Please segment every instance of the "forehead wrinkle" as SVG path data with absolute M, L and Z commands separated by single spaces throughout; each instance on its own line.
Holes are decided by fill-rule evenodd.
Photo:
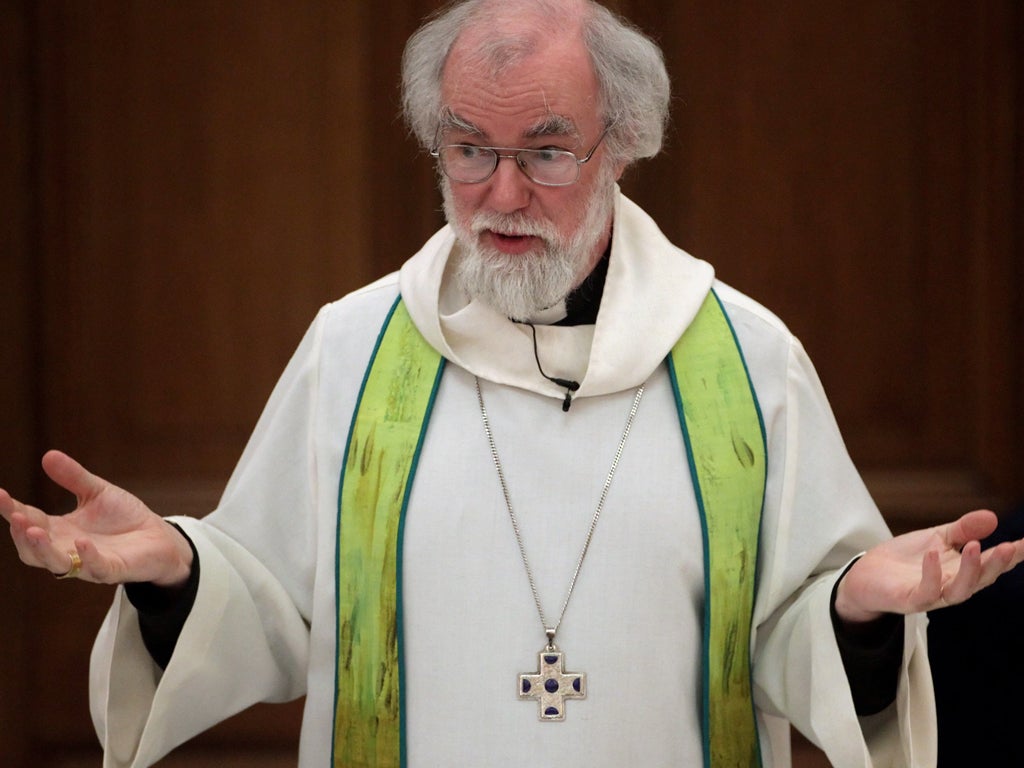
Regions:
M 564 46 L 548 46 L 521 61 L 498 76 L 493 75 L 473 61 L 472 47 L 464 48 L 462 39 L 451 52 L 446 62 L 442 82 L 443 113 L 441 127 L 454 130 L 472 129 L 470 134 L 486 141 L 516 142 L 551 137 L 562 137 L 581 145 L 585 139 L 580 121 L 589 126 L 590 110 L 597 108 L 590 90 L 596 90 L 592 65 L 585 50 L 563 50 Z

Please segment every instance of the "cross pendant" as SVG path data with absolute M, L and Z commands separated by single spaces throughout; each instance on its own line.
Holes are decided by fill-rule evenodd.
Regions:
M 539 715 L 541 721 L 560 721 L 565 719 L 565 700 L 571 698 L 586 698 L 586 675 L 582 673 L 563 673 L 563 654 L 552 644 L 539 653 L 539 672 L 535 674 L 519 674 L 519 684 L 518 695 L 520 699 L 538 699 Z

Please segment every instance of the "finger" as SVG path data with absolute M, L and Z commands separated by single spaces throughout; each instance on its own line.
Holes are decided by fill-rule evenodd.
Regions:
M 14 527 L 14 516 L 19 510 L 20 504 L 4 490 L 0 489 L 0 516 Z
M 1004 542 L 983 552 L 981 556 L 981 572 L 978 589 L 988 586 L 997 580 L 1000 576 L 1018 565 L 1024 557 L 1024 545 L 1020 542 Z
M 19 525 L 32 526 L 32 525 L 47 528 L 49 519 L 43 511 L 19 502 L 4 491 L 0 489 L 0 515 L 14 527 Z
M 10 535 L 20 559 L 24 564 L 35 567 L 43 567 L 43 563 L 39 559 L 38 551 L 28 533 L 33 527 L 23 514 L 15 511 L 10 520 Z
M 43 456 L 42 465 L 45 472 L 53 481 L 76 496 L 80 501 L 95 497 L 106 485 L 105 481 L 89 472 L 79 463 L 66 454 L 56 450 L 50 450 Z
M 998 524 L 998 517 L 991 510 L 975 510 L 965 514 L 955 521 L 943 527 L 943 538 L 950 547 L 959 550 L 963 548 L 968 542 L 983 539 L 995 531 Z
M 54 575 L 59 577 L 74 578 L 81 578 L 82 564 L 82 560 L 76 549 L 68 549 L 63 557 L 67 565 L 60 566 L 57 570 L 50 570 Z
M 4 490 L 0 488 L 0 517 L 1 517 L 9 522 L 11 521 L 11 516 L 15 509 L 16 501 Z
M 952 579 L 945 584 L 942 591 L 942 597 L 947 605 L 952 605 L 965 601 L 984 585 L 981 581 L 982 569 L 980 544 L 976 541 L 972 541 L 964 545 L 960 556 L 958 568 Z
M 942 572 L 939 552 L 935 549 L 925 553 L 922 563 L 922 574 L 921 581 L 917 589 L 917 596 L 913 610 L 924 610 L 923 606 L 927 606 L 935 603 L 942 597 Z
M 28 565 L 36 567 L 46 567 L 46 552 L 50 544 L 50 518 L 44 513 L 32 507 L 15 502 L 14 508 L 9 517 L 10 529 L 10 534 L 22 562 Z
M 1002 543 L 993 549 L 997 549 L 1003 547 L 1012 547 L 1012 554 L 1010 560 L 1009 568 L 1014 568 L 1022 562 L 1024 562 L 1024 539 L 1017 539 L 1019 540 Z
M 75 548 L 79 556 L 81 564 L 77 579 L 102 583 L 104 581 L 101 577 L 104 571 L 108 570 L 105 561 L 90 539 L 78 539 L 75 543 Z
M 46 531 L 34 526 L 27 529 L 25 537 L 31 561 L 22 558 L 27 564 L 34 565 L 45 569 L 56 575 L 61 575 L 66 573 L 70 570 L 72 562 L 70 553 L 78 548 L 72 543 L 56 543 L 52 541 Z
M 81 566 L 78 578 L 82 580 L 103 584 L 112 584 L 123 583 L 127 580 L 123 565 L 119 559 L 109 557 L 100 551 L 91 539 L 77 539 L 75 545 L 81 560 Z

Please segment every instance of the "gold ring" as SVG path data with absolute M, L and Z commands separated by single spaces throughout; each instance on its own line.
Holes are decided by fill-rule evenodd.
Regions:
M 69 570 L 63 574 L 55 574 L 56 579 L 67 579 L 77 577 L 81 569 L 82 561 L 77 551 L 69 551 L 68 554 L 71 559 L 71 565 Z

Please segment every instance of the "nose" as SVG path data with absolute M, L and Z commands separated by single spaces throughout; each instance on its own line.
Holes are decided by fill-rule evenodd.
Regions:
M 488 186 L 487 195 L 487 201 L 490 208 L 500 213 L 510 213 L 524 209 L 528 206 L 532 195 L 532 183 L 518 166 L 515 157 L 499 157 L 499 161 L 492 176 L 485 182 Z

